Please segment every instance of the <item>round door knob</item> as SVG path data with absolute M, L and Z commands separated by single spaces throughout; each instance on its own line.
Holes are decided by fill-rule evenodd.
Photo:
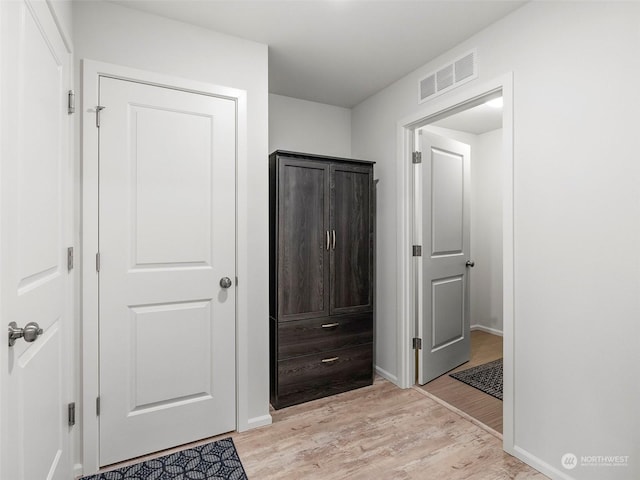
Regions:
M 8 326 L 8 334 L 9 338 L 8 343 L 9 346 L 13 346 L 16 340 L 23 337 L 25 341 L 29 343 L 34 342 L 39 336 L 43 334 L 43 329 L 39 327 L 38 323 L 34 322 L 28 322 L 24 328 L 18 328 L 16 322 L 10 322 Z
M 469 267 L 473 267 L 475 266 L 475 262 L 470 260 L 466 262 L 466 266 Z
M 231 287 L 232 286 L 232 282 L 230 278 L 228 277 L 225 277 L 221 278 L 219 283 L 222 288 L 227 289 Z

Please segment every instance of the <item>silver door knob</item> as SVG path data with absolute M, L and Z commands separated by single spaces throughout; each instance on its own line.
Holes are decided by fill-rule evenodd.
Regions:
M 28 322 L 24 328 L 18 328 L 16 322 L 10 322 L 8 326 L 8 345 L 13 346 L 16 340 L 23 337 L 25 341 L 29 343 L 33 342 L 43 333 L 43 329 L 39 327 L 38 323 L 34 322 Z
M 470 260 L 466 262 L 466 267 L 473 267 L 475 266 L 475 262 Z
M 232 282 L 230 278 L 228 277 L 225 277 L 221 278 L 219 283 L 222 288 L 227 289 L 231 287 L 232 286 Z

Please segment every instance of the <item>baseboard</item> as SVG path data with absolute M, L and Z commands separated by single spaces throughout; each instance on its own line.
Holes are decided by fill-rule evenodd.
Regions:
M 375 366 L 376 374 L 377 374 L 395 384 L 396 385 L 398 385 L 398 379 L 396 375 L 392 375 L 392 374 L 383 369 L 378 366 Z
M 575 478 L 569 475 L 567 472 L 554 467 L 518 446 L 514 446 L 514 452 L 508 452 L 525 463 L 548 477 L 555 480 L 575 480 Z
M 247 430 L 249 430 L 260 427 L 272 424 L 272 416 L 269 414 L 258 417 L 255 417 L 248 420 L 247 425 Z
M 503 331 L 484 326 L 483 325 L 475 324 L 477 325 L 472 325 L 470 326 L 470 330 L 472 331 L 476 330 L 503 337 Z

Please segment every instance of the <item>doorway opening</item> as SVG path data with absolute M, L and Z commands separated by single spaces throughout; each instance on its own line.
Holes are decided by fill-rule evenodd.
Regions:
M 425 161 L 414 169 L 414 231 L 416 243 L 423 244 L 423 256 L 416 259 L 416 329 L 424 347 L 416 352 L 416 382 L 421 389 L 501 434 L 503 425 L 502 390 L 503 325 L 502 304 L 502 164 L 501 159 L 503 103 L 502 91 L 497 91 L 477 100 L 482 102 L 415 129 L 414 139 L 416 152 L 420 150 Z M 472 368 L 478 370 L 468 384 L 449 375 Z M 442 168 L 455 168 L 458 159 L 463 159 L 468 156 L 467 163 L 460 162 L 460 177 Z M 466 183 L 460 182 L 464 168 L 468 168 Z M 451 263 L 445 270 L 436 274 L 433 270 L 443 270 L 442 261 Z M 438 192 L 445 183 L 449 192 Z M 450 247 L 442 249 L 445 240 Z M 435 155 L 432 159 L 424 156 Z

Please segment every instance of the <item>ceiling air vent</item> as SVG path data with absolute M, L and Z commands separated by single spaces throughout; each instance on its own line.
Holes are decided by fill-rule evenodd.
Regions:
M 477 74 L 476 49 L 457 58 L 452 62 L 423 77 L 419 81 L 419 97 L 418 104 L 427 100 L 435 97 L 467 82 L 476 78 Z

